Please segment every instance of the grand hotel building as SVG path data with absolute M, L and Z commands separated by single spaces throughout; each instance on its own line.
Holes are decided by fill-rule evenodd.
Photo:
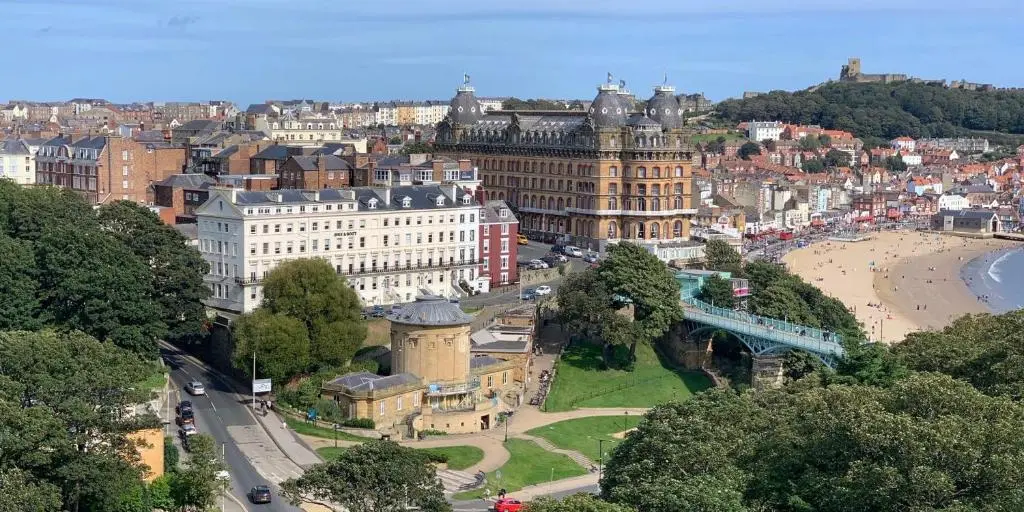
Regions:
M 697 212 L 692 203 L 691 149 L 684 139 L 682 109 L 671 86 L 660 86 L 646 103 L 635 105 L 631 94 L 610 81 L 601 85 L 589 111 L 516 112 L 510 111 L 482 111 L 469 83 L 459 88 L 447 116 L 437 127 L 435 152 L 459 159 L 470 159 L 480 172 L 487 199 L 504 199 L 521 213 L 520 232 L 547 240 L 560 238 L 587 249 L 604 251 L 608 245 L 623 240 L 652 245 L 689 240 L 691 218 Z

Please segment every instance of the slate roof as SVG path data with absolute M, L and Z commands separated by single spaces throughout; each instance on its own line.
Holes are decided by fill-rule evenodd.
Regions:
M 502 200 L 489 200 L 485 203 L 481 213 L 481 223 L 488 224 L 518 224 L 518 221 L 507 204 Z M 500 215 L 500 211 L 503 207 L 508 210 L 507 216 L 503 218 Z
M 330 171 L 341 170 L 349 170 L 353 168 L 348 162 L 339 157 L 331 154 L 326 155 L 310 156 L 292 156 L 290 160 L 294 160 L 301 170 L 306 171 L 313 171 L 319 169 L 320 159 L 324 160 L 325 169 Z
M 178 174 L 172 175 L 157 183 L 156 185 L 172 187 L 172 188 L 193 189 L 206 189 L 215 184 L 216 180 L 204 174 L 196 173 L 190 174 Z
M 71 147 L 76 148 L 103 149 L 106 144 L 106 138 L 102 136 L 97 136 L 95 137 L 87 137 L 71 144 Z
M 251 114 L 263 114 L 270 115 L 275 113 L 272 105 L 266 104 L 250 104 L 246 110 L 246 113 Z
M 21 140 L 13 139 L 0 141 L 0 154 L 13 155 L 30 155 L 29 150 L 25 143 L 24 144 Z
M 940 210 L 938 214 L 940 216 L 949 216 L 961 218 L 965 218 L 987 220 L 996 215 L 996 212 L 989 210 L 976 210 L 965 209 L 961 210 Z
M 212 155 L 211 158 L 226 158 L 238 152 L 238 144 L 232 145 L 225 148 L 215 154 Z
M 518 353 L 524 352 L 527 347 L 529 334 L 525 333 L 521 334 L 522 339 L 503 339 L 499 340 L 492 331 L 485 329 L 471 334 L 471 351 L 501 352 Z
M 475 356 L 470 359 L 470 369 L 476 369 L 494 365 L 499 364 L 505 362 L 505 360 L 500 359 L 490 356 Z
M 388 376 L 381 376 L 364 371 L 344 375 L 328 382 L 327 385 L 337 387 L 342 387 L 354 392 L 378 390 L 384 390 L 414 384 L 418 384 L 422 383 L 422 379 L 410 373 L 404 373 Z
M 288 146 L 274 144 L 266 148 L 252 157 L 256 159 L 273 160 L 286 160 L 290 155 Z
M 468 324 L 472 321 L 472 317 L 463 312 L 459 305 L 449 302 L 446 298 L 434 295 L 420 295 L 413 303 L 405 305 L 402 309 L 388 315 L 388 319 L 394 323 L 423 326 L 450 326 Z
M 177 131 L 186 131 L 209 132 L 213 132 L 218 130 L 222 127 L 220 121 L 206 120 L 192 120 L 181 125 L 174 130 Z
M 358 210 L 368 210 L 370 199 L 377 199 L 376 210 L 416 210 L 439 209 L 469 206 L 462 203 L 463 197 L 470 196 L 470 205 L 480 206 L 471 195 L 460 188 L 456 190 L 457 198 L 451 198 L 452 188 L 438 185 L 395 186 L 390 188 L 390 204 L 385 201 L 386 189 L 375 187 L 354 187 L 342 189 L 326 189 L 318 190 L 320 201 L 313 201 L 313 191 L 294 189 L 285 189 L 274 191 L 255 191 L 237 192 L 236 205 L 249 205 L 306 204 L 358 200 Z M 440 195 L 445 197 L 444 206 L 438 206 L 436 200 Z M 405 196 L 411 199 L 409 208 L 402 207 Z M 280 195 L 280 201 L 272 200 L 271 194 Z

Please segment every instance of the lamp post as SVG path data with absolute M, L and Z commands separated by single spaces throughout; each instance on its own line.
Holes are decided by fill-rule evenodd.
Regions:
M 334 436 L 334 447 L 337 448 L 338 446 L 338 431 L 340 426 L 337 422 L 333 424 Z
M 598 439 L 599 443 L 599 455 L 598 459 L 599 479 L 599 484 L 600 486 L 600 481 L 602 477 L 603 467 L 603 439 Z
M 506 414 L 504 418 L 505 427 L 504 440 L 507 444 L 508 438 L 508 427 L 510 419 L 510 416 Z
M 629 412 L 627 411 L 623 411 L 625 412 L 624 421 L 623 436 L 625 437 L 626 433 L 628 430 L 628 418 Z
M 253 356 L 252 387 L 252 407 L 254 412 L 256 409 L 256 394 L 255 390 L 256 370 L 256 353 L 254 350 Z

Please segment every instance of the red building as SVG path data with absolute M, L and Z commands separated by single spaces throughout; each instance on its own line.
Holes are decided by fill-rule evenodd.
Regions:
M 479 248 L 482 262 L 479 269 L 479 276 L 488 276 L 492 287 L 518 282 L 517 266 L 518 246 L 517 242 L 518 226 L 518 221 L 506 203 L 501 200 L 490 200 L 485 203 L 481 211 L 480 224 Z

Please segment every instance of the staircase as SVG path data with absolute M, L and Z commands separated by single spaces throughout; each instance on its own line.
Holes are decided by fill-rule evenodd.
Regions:
M 547 440 L 543 438 L 524 434 L 518 434 L 513 437 L 531 441 L 548 451 L 565 455 L 582 467 L 588 470 L 595 469 L 598 465 L 579 452 L 572 450 L 567 450 L 558 448 Z
M 484 483 L 484 480 L 479 480 L 473 475 L 463 471 L 445 469 L 437 471 L 437 474 L 442 483 L 444 488 L 447 493 L 455 493 L 473 489 L 478 487 Z

